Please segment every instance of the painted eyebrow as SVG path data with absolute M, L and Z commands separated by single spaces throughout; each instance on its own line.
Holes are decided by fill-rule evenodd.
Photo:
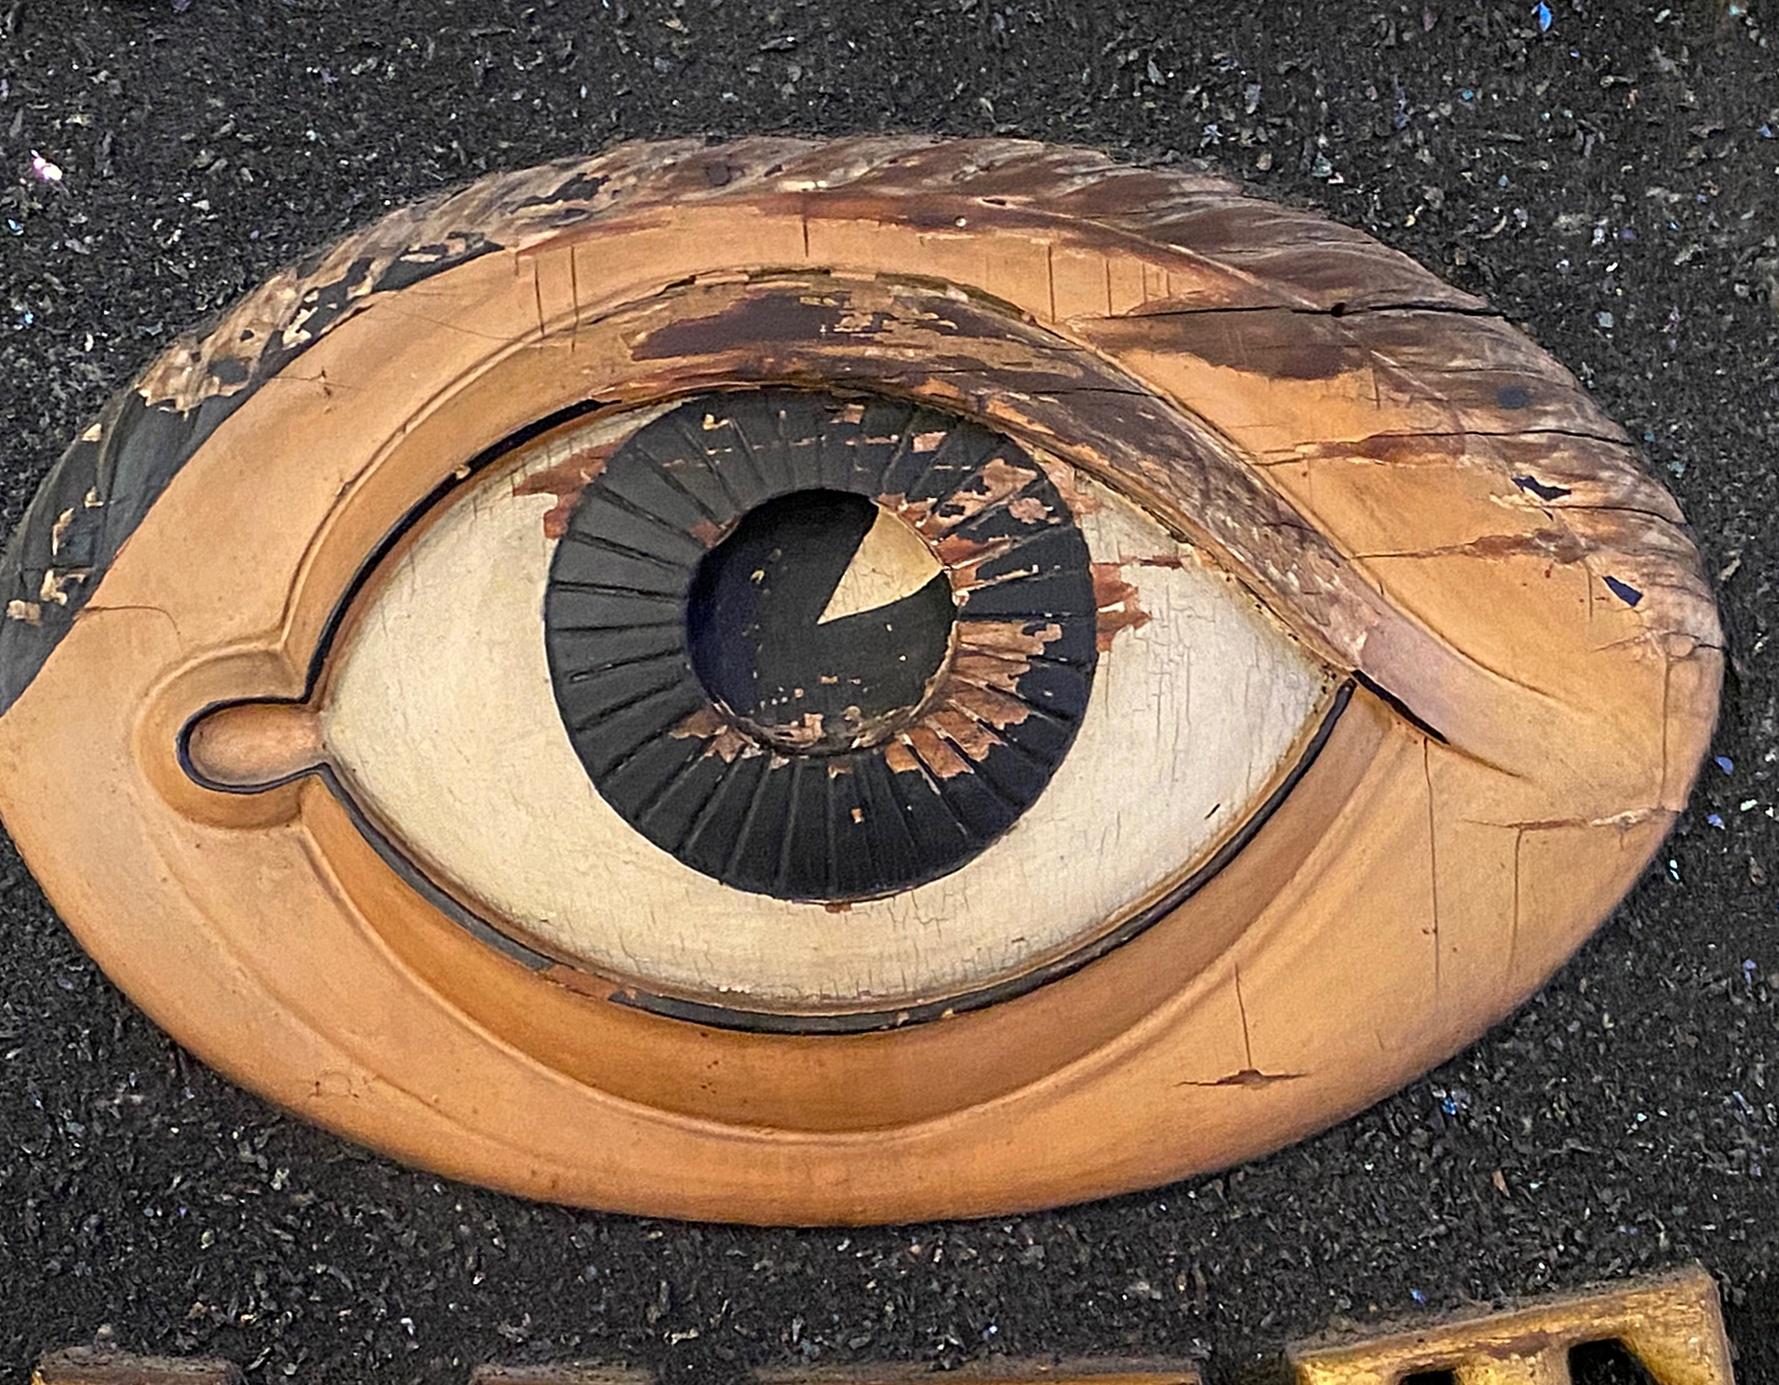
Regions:
M 863 283 L 802 273 L 675 288 L 605 319 L 628 345 L 632 367 L 646 378 L 654 362 L 672 368 L 679 389 L 705 380 L 746 387 L 821 374 L 865 391 L 935 403 L 984 420 L 1027 446 L 1055 455 L 1131 499 L 1184 539 L 1202 548 L 1275 614 L 1320 658 L 1378 691 L 1423 729 L 1486 763 L 1511 763 L 1515 747 L 1490 709 L 1491 695 L 1510 680 L 1465 656 L 1385 598 L 1306 516 L 1270 486 L 1236 448 L 1183 408 L 1161 398 L 1099 354 L 973 295 L 878 279 Z

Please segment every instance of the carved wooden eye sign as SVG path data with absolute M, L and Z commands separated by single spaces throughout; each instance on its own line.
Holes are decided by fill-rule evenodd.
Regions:
M 1541 984 L 1632 883 L 1683 805 L 1714 720 L 1721 660 L 1717 614 L 1677 508 L 1566 372 L 1480 304 L 1363 236 L 1204 177 L 1031 144 L 880 139 L 646 145 L 493 179 L 396 214 L 267 284 L 120 394 L 53 470 L 7 552 L 0 657 L 0 813 L 54 902 L 105 970 L 184 1045 L 305 1117 L 434 1169 L 534 1196 L 653 1214 L 814 1223 L 991 1213 L 1144 1186 L 1260 1153 L 1348 1114 L 1444 1058 Z

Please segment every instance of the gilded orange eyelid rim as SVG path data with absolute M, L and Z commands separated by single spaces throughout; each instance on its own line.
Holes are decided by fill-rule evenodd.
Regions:
M 498 178 L 395 215 L 265 285 L 203 338 L 183 340 L 112 404 L 49 478 L 7 553 L 8 602 L 0 630 L 0 812 L 61 914 L 120 986 L 205 1060 L 309 1118 L 430 1168 L 536 1196 L 640 1212 L 759 1221 L 860 1221 L 997 1212 L 1142 1186 L 1252 1155 L 1331 1122 L 1442 1059 L 1537 987 L 1627 890 L 1683 805 L 1714 721 L 1722 645 L 1715 607 L 1676 506 L 1566 372 L 1476 300 L 1357 233 L 1244 195 L 1215 178 L 1030 144 L 874 139 L 648 145 Z M 1029 994 L 931 1025 L 842 1039 L 725 1033 L 615 1005 L 561 974 L 527 972 L 453 926 L 383 863 L 325 784 L 303 777 L 258 794 L 220 794 L 192 782 L 174 754 L 180 729 L 213 703 L 304 695 L 312 656 L 367 556 L 474 454 L 589 396 L 619 406 L 766 381 L 885 391 L 962 412 L 1108 480 L 1218 558 L 1328 663 L 1362 678 L 1316 761 L 1226 869 L 1142 935 Z M 390 1017 L 375 1031 L 341 1025 L 344 1013 Z

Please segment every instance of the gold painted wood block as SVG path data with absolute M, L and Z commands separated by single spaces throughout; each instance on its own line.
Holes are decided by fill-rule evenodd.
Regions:
M 217 1358 L 179 1358 L 136 1355 L 90 1348 L 70 1348 L 44 1354 L 30 1376 L 31 1385 L 241 1385 L 243 1374 L 233 1362 Z
M 492 1363 L 479 1366 L 470 1373 L 470 1385 L 647 1385 L 655 1379 L 655 1373 L 642 1369 L 586 1363 L 527 1365 L 506 1365 Z
M 942 1379 L 949 1385 L 1201 1385 L 1201 1375 L 1190 1366 L 1172 1366 L 1150 1361 L 998 1359 L 970 1365 L 939 1377 L 929 1365 L 871 1365 L 832 1370 L 796 1370 L 780 1372 L 755 1372 L 752 1378 L 759 1385 L 910 1385 Z
M 1578 1347 L 1612 1343 L 1626 1350 L 1658 1385 L 1734 1385 L 1731 1357 L 1714 1279 L 1703 1268 L 1695 1267 L 1628 1287 L 1566 1296 L 1536 1305 L 1345 1344 L 1298 1345 L 1288 1353 L 1298 1385 L 1394 1385 L 1420 1373 L 1450 1372 L 1458 1385 L 1569 1385 L 1571 1354 Z

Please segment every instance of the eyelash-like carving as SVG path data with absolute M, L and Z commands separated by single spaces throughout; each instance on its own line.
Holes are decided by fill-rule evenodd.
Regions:
M 584 162 L 499 176 L 371 227 L 263 287 L 120 394 L 50 475 L 8 552 L 0 653 L 0 813 L 71 928 L 145 1010 L 210 1063 L 312 1119 L 428 1167 L 538 1196 L 651 1213 L 752 1220 L 855 1221 L 1004 1211 L 1146 1185 L 1256 1154 L 1363 1105 L 1440 1060 L 1537 987 L 1628 889 L 1682 806 L 1714 721 L 1722 635 L 1679 510 L 1568 374 L 1480 303 L 1356 232 L 1250 198 L 1212 177 L 1031 144 L 878 139 L 630 146 Z M 964 553 L 1043 519 L 1042 542 Z

